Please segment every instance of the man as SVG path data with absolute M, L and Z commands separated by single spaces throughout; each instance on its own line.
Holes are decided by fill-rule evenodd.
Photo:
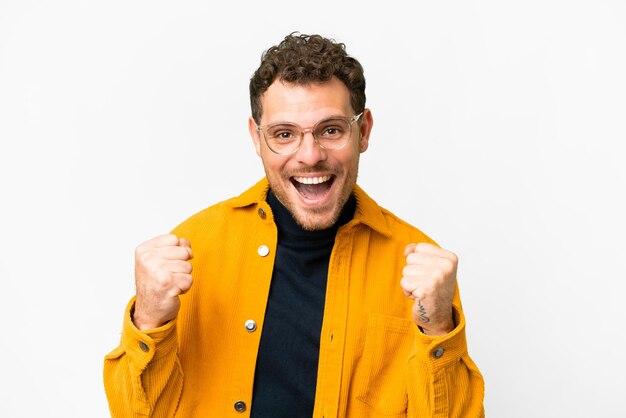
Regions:
M 263 163 L 267 177 L 241 195 L 211 207 L 189 218 L 172 232 L 142 243 L 136 250 L 136 297 L 129 303 L 125 316 L 120 346 L 105 358 L 104 381 L 113 417 L 316 417 L 483 417 L 483 378 L 467 353 L 464 320 L 456 283 L 457 257 L 436 245 L 427 236 L 380 207 L 356 183 L 360 153 L 367 150 L 373 123 L 372 112 L 365 107 L 365 81 L 360 63 L 347 55 L 343 45 L 316 35 L 292 34 L 266 52 L 250 83 L 252 115 L 248 123 L 254 146 Z

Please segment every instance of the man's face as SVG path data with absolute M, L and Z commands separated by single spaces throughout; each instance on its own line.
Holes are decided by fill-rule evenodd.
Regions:
M 337 220 L 356 183 L 360 153 L 366 150 L 373 121 L 370 110 L 366 109 L 361 119 L 361 123 L 353 122 L 351 138 L 346 146 L 338 150 L 328 150 L 320 148 L 310 132 L 305 133 L 301 147 L 294 153 L 289 155 L 277 155 L 268 148 L 262 134 L 258 132 L 252 118 L 249 119 L 249 128 L 257 153 L 261 158 L 272 190 L 279 200 L 290 212 L 300 226 L 308 230 L 316 230 L 330 228 Z M 282 122 L 296 123 L 304 129 L 312 127 L 321 120 L 335 116 L 350 118 L 356 115 L 351 105 L 349 92 L 346 86 L 338 79 L 334 77 L 328 82 L 305 85 L 286 84 L 279 80 L 275 81 L 261 97 L 263 112 L 259 126 Z

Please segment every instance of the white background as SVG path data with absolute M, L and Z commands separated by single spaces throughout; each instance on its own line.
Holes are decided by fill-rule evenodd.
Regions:
M 326 35 L 344 43 L 366 68 L 368 103 L 376 120 L 369 150 L 362 156 L 359 183 L 380 203 L 460 255 L 459 280 L 467 317 L 469 350 L 486 379 L 486 409 L 488 417 L 616 417 L 626 410 L 625 334 L 623 317 L 625 212 L 626 4 L 622 0 L 505 2 L 501 1 L 339 2 L 223 2 L 218 6 L 206 1 L 0 1 L 0 317 L 2 321 L 0 341 L 0 417 L 108 417 L 102 381 L 103 356 L 118 344 L 125 304 L 134 291 L 132 253 L 138 243 L 169 230 L 194 212 L 240 192 L 258 180 L 263 173 L 247 132 L 248 81 L 259 62 L 261 52 L 295 30 Z

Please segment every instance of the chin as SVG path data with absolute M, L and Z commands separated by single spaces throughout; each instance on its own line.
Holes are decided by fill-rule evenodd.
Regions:
M 337 221 L 341 212 L 341 208 L 333 208 L 331 213 L 328 214 L 324 213 L 306 213 L 309 211 L 295 210 L 295 211 L 286 206 L 288 208 L 298 225 L 305 230 L 311 231 L 328 229 L 334 225 Z

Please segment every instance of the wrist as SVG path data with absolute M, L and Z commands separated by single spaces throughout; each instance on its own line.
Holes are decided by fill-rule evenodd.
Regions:
M 454 314 L 451 310 L 449 318 L 442 318 L 442 321 L 433 322 L 421 325 L 420 328 L 424 334 L 437 337 L 446 335 L 451 332 L 456 328 L 456 322 L 454 318 Z
M 437 337 L 446 335 L 455 329 L 454 325 L 455 324 L 451 323 L 449 325 L 442 327 L 433 328 L 433 327 L 428 328 L 420 327 L 420 328 L 425 335 L 433 336 Z
M 130 318 L 135 327 L 141 331 L 151 329 L 157 328 L 165 324 L 152 320 L 144 315 L 141 314 L 141 312 L 136 311 L 134 305 L 130 312 Z

